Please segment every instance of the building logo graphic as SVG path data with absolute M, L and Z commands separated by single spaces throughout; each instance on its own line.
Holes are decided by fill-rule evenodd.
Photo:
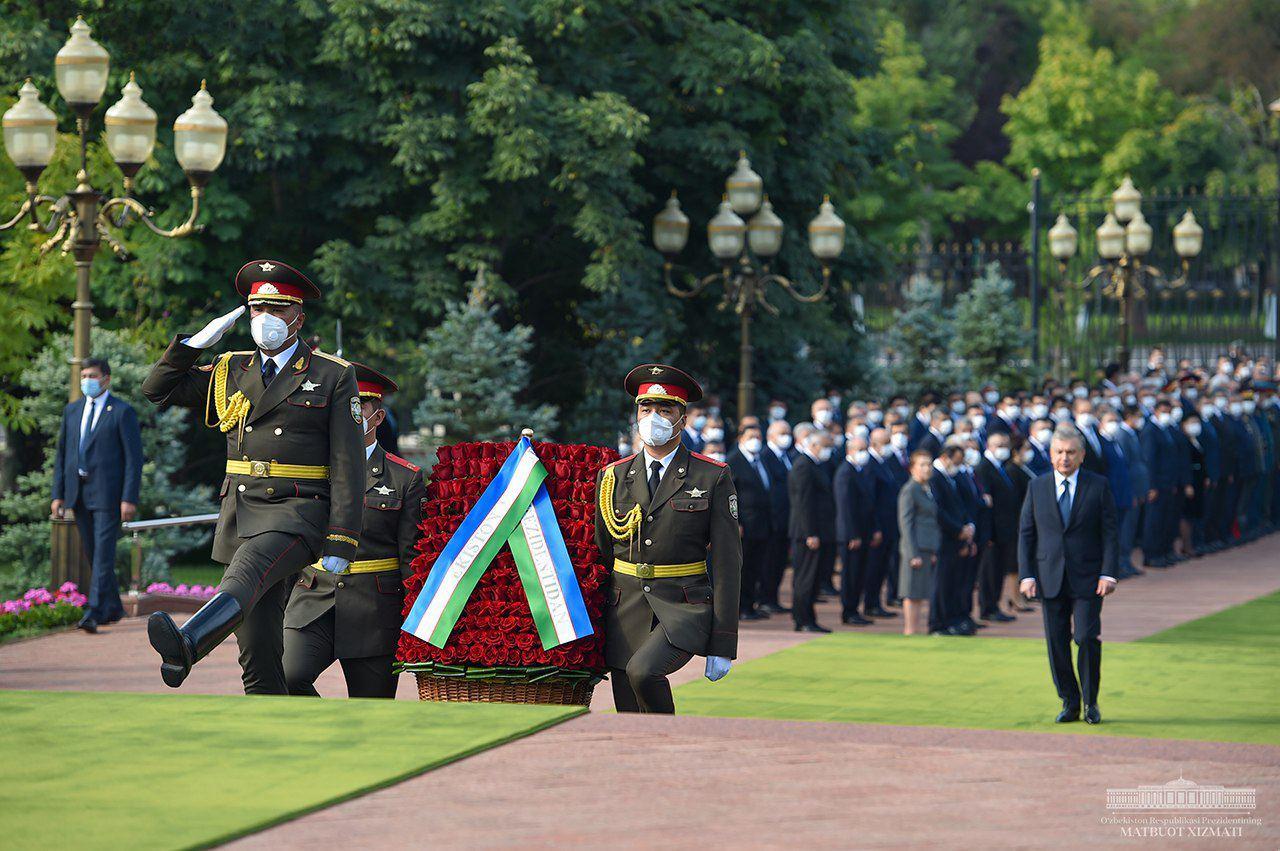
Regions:
M 1241 812 L 1254 810 L 1256 806 L 1256 788 L 1230 788 L 1219 785 L 1200 784 L 1181 776 L 1162 785 L 1144 785 L 1133 788 L 1107 788 L 1107 810 L 1125 811 Z

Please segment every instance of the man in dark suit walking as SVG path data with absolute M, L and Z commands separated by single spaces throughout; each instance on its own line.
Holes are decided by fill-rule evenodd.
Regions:
M 825 432 L 813 431 L 806 435 L 788 477 L 790 504 L 789 532 L 792 542 L 793 588 L 792 613 L 796 631 L 811 632 L 831 632 L 816 623 L 814 610 L 820 576 L 827 575 L 826 569 L 835 559 L 835 508 L 832 481 L 821 466 L 829 461 L 832 453 L 831 438 Z
M 767 566 L 768 543 L 771 531 L 771 506 L 769 493 L 772 483 L 762 457 L 764 450 L 762 434 L 758 425 L 744 425 L 741 430 L 736 448 L 728 455 L 727 462 L 733 477 L 738 500 L 738 523 L 741 530 L 743 544 L 742 577 L 740 587 L 739 620 L 757 620 L 767 618 L 768 614 L 758 610 L 757 588 L 762 574 Z
M 115 570 L 116 547 L 121 521 L 135 519 L 139 497 L 142 462 L 141 434 L 135 409 L 109 392 L 111 367 L 105 359 L 91 358 L 82 362 L 81 387 L 84 397 L 65 406 L 57 442 L 50 515 L 62 519 L 67 508 L 72 508 L 83 548 L 92 565 L 92 580 L 88 595 L 90 603 L 78 627 L 93 634 L 99 625 L 116 622 L 124 615 Z
M 1039 596 L 1043 601 L 1044 624 L 1052 677 L 1063 706 L 1055 721 L 1060 723 L 1079 720 L 1082 702 L 1087 723 L 1101 723 L 1098 699 L 1100 680 L 1100 619 L 1103 597 L 1115 591 L 1118 566 L 1118 536 L 1116 507 L 1107 478 L 1081 469 L 1086 445 L 1079 430 L 1068 424 L 1059 424 L 1050 446 L 1054 472 L 1037 477 L 1030 485 L 1021 513 L 1018 552 L 1020 588 L 1029 597 Z M 1071 667 L 1070 644 L 1073 637 L 1078 647 L 1076 670 Z

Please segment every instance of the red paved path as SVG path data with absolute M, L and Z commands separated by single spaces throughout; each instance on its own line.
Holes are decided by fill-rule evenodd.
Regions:
M 232 846 L 250 849 L 335 848 L 354 843 L 361 848 L 594 847 L 697 848 L 881 848 L 1120 847 L 1185 847 L 1274 848 L 1280 845 L 1280 748 L 1065 735 L 686 717 L 669 718 L 591 714 L 530 737 L 252 836 Z M 1202 783 L 1257 788 L 1259 827 L 1249 827 L 1239 839 L 1160 841 L 1124 839 L 1117 825 L 1106 825 L 1106 788 L 1162 784 L 1180 775 Z

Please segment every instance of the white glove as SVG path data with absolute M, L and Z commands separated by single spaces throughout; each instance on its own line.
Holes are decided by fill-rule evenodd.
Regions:
M 234 325 L 236 321 L 246 310 L 246 306 L 242 305 L 232 311 L 211 321 L 201 331 L 181 342 L 193 348 L 204 349 L 213 345 Z
M 705 675 L 708 680 L 714 682 L 722 678 L 729 672 L 731 665 L 731 661 L 729 658 L 717 656 L 710 656 L 706 657 Z
M 336 574 L 344 572 L 350 566 L 350 560 L 341 557 L 331 556 L 323 556 L 321 560 L 321 567 L 328 572 Z

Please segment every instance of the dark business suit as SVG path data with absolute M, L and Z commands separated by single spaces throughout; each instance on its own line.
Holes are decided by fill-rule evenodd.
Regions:
M 1031 473 L 1037 476 L 1052 471 L 1052 463 L 1047 448 L 1043 448 L 1033 441 L 1028 440 L 1026 446 L 1032 450 L 1033 456 L 1026 466 Z
M 766 550 L 765 565 L 760 579 L 757 599 L 763 604 L 779 607 L 778 591 L 789 560 L 790 552 L 789 522 L 790 508 L 788 489 L 788 477 L 794 450 L 788 449 L 779 454 L 767 445 L 761 453 L 770 482 L 769 490 L 771 518 L 770 535 Z
M 742 576 L 740 587 L 740 613 L 752 612 L 761 600 L 756 597 L 759 581 L 767 565 L 767 546 L 771 531 L 771 502 L 766 480 L 768 473 L 766 468 L 763 479 L 757 465 L 763 468 L 763 453 L 769 450 L 764 449 L 749 460 L 741 448 L 735 448 L 728 456 L 727 461 L 734 480 L 738 501 L 738 522 L 742 530 L 743 549 Z
M 1100 682 L 1100 616 L 1103 599 L 1096 593 L 1100 576 L 1116 577 L 1118 566 L 1118 536 L 1116 507 L 1106 478 L 1080 469 L 1070 499 L 1070 509 L 1066 523 L 1062 519 L 1055 473 L 1044 474 L 1031 482 L 1021 513 L 1018 552 L 1020 580 L 1036 579 L 1037 595 L 1043 599 L 1044 623 L 1052 676 L 1059 695 L 1067 706 L 1096 705 Z M 1072 668 L 1069 647 L 1073 635 L 1073 620 L 1079 682 Z
M 834 561 L 835 545 L 835 505 L 831 479 L 813 459 L 802 453 L 795 458 L 788 480 L 790 503 L 789 533 L 792 543 L 793 587 L 792 616 L 797 627 L 815 624 L 814 605 L 817 596 L 819 579 L 826 567 Z M 806 538 L 817 537 L 821 545 L 816 551 L 806 546 Z
M 1097 431 L 1095 426 L 1091 424 L 1086 428 L 1079 428 L 1084 438 L 1085 456 L 1082 466 L 1085 470 L 1102 475 L 1107 475 L 1107 461 L 1101 443 L 1102 437 Z
M 81 431 L 87 396 L 68 404 L 64 410 L 56 448 L 52 494 L 52 499 L 61 499 L 74 513 L 82 545 L 92 566 L 92 577 L 86 618 L 102 623 L 118 620 L 123 614 L 115 570 L 116 544 L 119 535 L 121 502 L 138 503 L 142 463 L 142 444 L 137 414 L 129 404 L 108 391 L 96 398 L 100 409 L 81 442 Z M 80 469 L 87 473 L 82 479 Z
M 974 546 L 970 554 L 962 556 L 960 560 L 961 570 L 955 590 L 954 606 L 962 621 L 971 621 L 975 588 L 978 575 L 981 554 L 986 548 L 992 535 L 990 511 L 985 502 L 984 495 L 973 471 L 965 467 L 958 471 L 955 479 L 968 519 L 975 525 Z
M 891 572 L 897 572 L 898 539 L 897 502 L 900 486 L 890 465 L 898 463 L 888 453 L 880 460 L 873 454 L 869 463 L 874 480 L 873 498 L 876 522 L 882 536 L 882 542 L 879 559 L 870 562 L 864 586 L 863 603 L 864 611 L 874 611 L 882 609 L 881 592 Z M 896 580 L 890 583 L 891 594 L 896 585 Z
M 963 545 L 959 537 L 965 525 L 969 522 L 962 497 L 954 478 L 943 473 L 935 467 L 929 484 L 937 507 L 937 520 L 941 533 L 941 545 L 938 552 L 936 579 L 930 599 L 929 632 L 935 632 L 957 625 L 964 617 L 964 613 L 957 610 L 955 602 L 961 577 L 960 551 Z
M 1016 571 L 1016 555 L 1017 529 L 1020 507 L 1019 494 L 1013 478 L 1004 467 L 984 457 L 976 469 L 976 476 L 984 491 L 991 496 L 991 542 L 981 553 L 979 572 L 979 613 L 985 617 L 997 613 L 1005 575 Z
M 1176 484 L 1176 466 L 1173 460 L 1176 449 L 1170 429 L 1162 427 L 1153 421 L 1149 421 L 1139 433 L 1139 438 L 1144 462 L 1148 470 L 1151 488 L 1157 492 L 1156 500 L 1147 504 L 1144 515 L 1142 544 L 1144 560 L 1149 566 L 1167 566 L 1168 549 L 1165 537 Z
M 842 617 L 848 618 L 857 614 L 863 597 L 869 567 L 874 558 L 877 576 L 884 543 L 873 545 L 872 538 L 879 530 L 876 514 L 875 497 L 876 479 L 870 460 L 859 470 L 847 458 L 840 465 L 835 474 L 833 486 L 836 511 L 836 541 L 843 567 L 841 589 Z M 859 545 L 851 550 L 849 543 L 856 540 Z

